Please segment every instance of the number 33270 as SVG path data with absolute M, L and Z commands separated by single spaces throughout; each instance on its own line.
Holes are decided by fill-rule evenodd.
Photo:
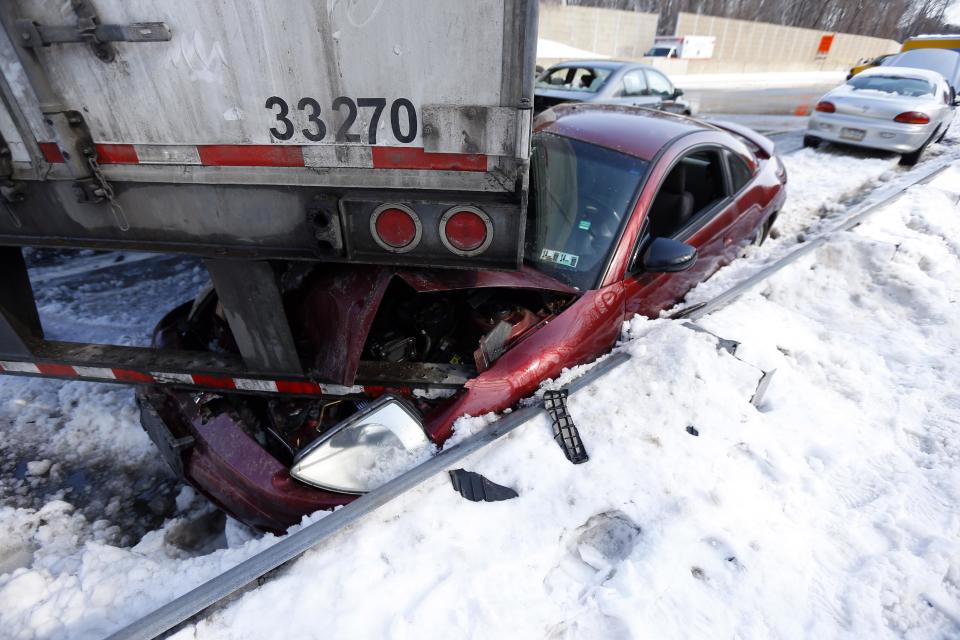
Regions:
M 265 108 L 271 111 L 277 122 L 268 130 L 273 138 L 282 141 L 290 140 L 299 132 L 305 139 L 314 142 L 324 141 L 328 135 L 328 129 L 324 120 L 320 103 L 315 98 L 303 97 L 296 104 L 297 117 L 291 113 L 291 107 L 283 98 L 272 96 L 265 101 Z M 367 135 L 368 145 L 377 144 L 378 129 L 387 107 L 387 100 L 383 98 L 360 98 L 355 101 L 348 97 L 338 97 L 332 101 L 331 110 L 341 113 L 340 123 L 333 135 L 333 140 L 338 143 L 361 143 L 361 134 L 354 130 L 360 110 L 365 110 L 364 115 L 369 115 Z M 410 99 L 398 98 L 390 104 L 388 117 L 394 138 L 401 143 L 410 143 L 417 137 L 418 125 L 416 109 Z

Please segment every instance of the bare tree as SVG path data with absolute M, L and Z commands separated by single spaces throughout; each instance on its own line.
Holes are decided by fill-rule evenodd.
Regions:
M 937 33 L 950 31 L 952 26 L 945 22 L 945 13 L 953 0 L 542 0 L 549 4 L 567 4 L 656 13 L 660 14 L 659 29 L 660 33 L 674 33 L 678 13 L 686 12 L 823 30 L 867 35 L 901 40 L 920 33 Z

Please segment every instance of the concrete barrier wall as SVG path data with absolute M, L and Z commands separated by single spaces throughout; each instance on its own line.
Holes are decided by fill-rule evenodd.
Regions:
M 554 6 L 542 5 L 540 9 L 539 37 L 559 42 L 574 47 L 613 58 L 630 59 L 640 58 L 653 45 L 657 29 L 658 15 L 652 14 L 574 6 Z M 554 60 L 544 59 L 541 64 L 554 62 Z
M 690 74 L 767 72 L 776 71 L 823 71 L 846 70 L 861 59 L 899 51 L 900 44 L 892 40 L 841 33 L 837 33 L 827 56 L 822 59 L 817 59 L 817 50 L 822 37 L 830 32 L 680 12 L 676 34 L 682 35 L 716 36 L 716 46 L 713 59 L 687 61 L 685 72 Z

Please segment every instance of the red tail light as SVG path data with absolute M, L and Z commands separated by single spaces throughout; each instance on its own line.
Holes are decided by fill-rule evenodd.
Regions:
M 440 236 L 443 243 L 451 252 L 463 256 L 470 256 L 480 254 L 488 248 L 493 239 L 493 225 L 489 216 L 476 207 L 465 206 L 451 208 L 442 217 L 440 223 Z
M 915 124 L 928 124 L 930 121 L 930 116 L 921 112 L 911 111 L 909 112 L 905 112 L 898 115 L 894 118 L 895 121 L 900 123 Z
M 832 102 L 826 101 L 820 101 L 816 106 L 816 111 L 826 113 L 833 113 L 836 111 L 835 106 Z
M 383 248 L 391 252 L 404 253 L 414 249 L 419 243 L 422 236 L 422 228 L 419 218 L 413 210 L 403 205 L 395 204 L 379 206 L 373 213 L 370 220 L 371 233 L 375 241 Z

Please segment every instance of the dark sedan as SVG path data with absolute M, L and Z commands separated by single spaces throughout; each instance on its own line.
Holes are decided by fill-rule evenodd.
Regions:
M 540 75 L 535 86 L 535 113 L 563 103 L 584 102 L 647 107 L 687 115 L 693 113 L 690 104 L 682 98 L 683 91 L 675 87 L 666 75 L 651 66 L 629 62 L 598 60 L 568 61 L 551 67 Z
M 623 322 L 637 314 L 654 317 L 739 253 L 746 243 L 763 240 L 785 199 L 786 174 L 768 139 L 734 125 L 715 126 L 661 111 L 606 105 L 568 105 L 546 111 L 535 121 L 524 268 L 517 272 L 434 270 L 355 265 L 320 265 L 290 277 L 285 302 L 299 344 L 312 356 L 317 378 L 343 385 L 322 398 L 277 400 L 146 387 L 139 392 L 144 425 L 174 469 L 204 494 L 241 521 L 263 529 L 280 530 L 316 510 L 334 508 L 379 485 L 400 469 L 393 463 L 422 459 L 451 436 L 458 417 L 504 411 L 533 393 L 543 381 L 610 351 L 620 336 Z M 237 350 L 214 293 L 169 314 L 157 329 L 156 346 L 231 351 Z M 411 366 L 470 366 L 472 373 L 457 390 L 437 394 L 435 389 L 354 386 L 361 354 L 365 361 L 405 362 Z

